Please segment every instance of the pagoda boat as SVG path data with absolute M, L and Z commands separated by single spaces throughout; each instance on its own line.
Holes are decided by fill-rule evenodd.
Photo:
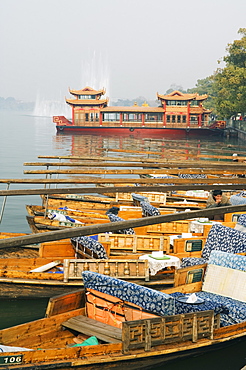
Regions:
M 140 106 L 136 103 L 132 106 L 108 106 L 109 99 L 103 97 L 106 93 L 105 89 L 99 90 L 95 90 L 89 86 L 79 90 L 68 90 L 73 97 L 72 99 L 66 99 L 66 103 L 72 107 L 72 118 L 68 119 L 63 116 L 54 116 L 53 119 L 58 133 L 68 132 L 96 134 L 138 134 L 161 136 L 168 134 L 183 135 L 192 134 L 203 134 L 208 135 L 212 133 L 221 134 L 225 128 L 225 121 L 210 121 L 210 116 L 211 110 L 206 109 L 202 104 L 208 97 L 207 95 L 189 94 L 178 91 L 174 91 L 166 95 L 161 95 L 157 93 L 157 97 L 160 104 L 158 107 L 152 107 L 145 103 Z

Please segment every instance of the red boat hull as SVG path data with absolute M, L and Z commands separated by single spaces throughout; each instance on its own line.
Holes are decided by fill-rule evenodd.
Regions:
M 162 128 L 134 127 L 101 127 L 103 126 L 92 127 L 68 125 L 56 125 L 57 133 L 65 133 L 86 134 L 103 135 L 107 134 L 126 135 L 134 135 L 155 136 L 161 137 L 170 136 L 184 136 L 191 135 L 198 136 L 218 135 L 222 134 L 222 130 L 217 129 L 201 128 Z

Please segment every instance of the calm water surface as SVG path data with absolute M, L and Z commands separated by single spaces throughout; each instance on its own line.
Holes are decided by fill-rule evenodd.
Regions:
M 240 141 L 219 137 L 205 139 L 195 139 L 184 138 L 178 142 L 173 138 L 165 138 L 156 140 L 131 136 L 121 137 L 108 137 L 88 135 L 57 135 L 56 130 L 51 118 L 43 117 L 33 117 L 32 115 L 0 111 L 0 126 L 1 132 L 0 159 L 1 178 L 7 179 L 24 178 L 41 178 L 41 175 L 23 175 L 24 170 L 35 169 L 22 165 L 26 162 L 33 162 L 46 161 L 37 156 L 52 155 L 80 155 L 103 156 L 107 155 L 106 149 L 145 150 L 156 150 L 165 152 L 165 148 L 171 141 L 178 151 L 180 146 L 196 146 L 207 147 L 208 154 L 209 148 L 218 149 L 218 154 L 221 154 L 221 148 L 231 145 L 235 152 L 245 149 L 245 145 Z M 225 350 L 221 350 L 184 360 L 178 361 L 155 368 L 156 369 L 176 370 L 180 369 L 199 370 L 213 369 L 240 370 L 246 363 L 246 340 L 230 347 Z M 8 300 L 0 299 L 0 329 L 42 317 L 44 316 L 47 300 L 43 299 L 27 300 Z M 7 199 L 4 215 L 0 227 L 1 232 L 30 232 L 26 219 L 25 204 L 41 204 L 40 196 L 15 196 Z M 10 189 L 27 189 L 41 188 L 41 185 L 11 185 Z M 115 153 L 109 151 L 108 155 L 116 157 L 123 154 Z M 6 184 L 0 184 L 0 190 L 6 189 Z M 0 209 L 2 206 L 2 199 L 0 199 Z M 209 153 L 216 154 L 214 151 Z

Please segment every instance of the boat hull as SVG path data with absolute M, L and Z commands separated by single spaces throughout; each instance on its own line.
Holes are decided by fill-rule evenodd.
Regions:
M 112 127 L 94 126 L 96 127 L 88 126 L 62 125 L 57 125 L 56 128 L 58 134 L 67 133 L 90 134 L 98 135 L 105 134 L 132 135 L 143 135 L 163 137 L 167 136 L 184 137 L 188 135 L 195 136 L 201 136 L 216 135 L 220 135 L 224 132 L 219 129 L 212 129 L 203 127 L 199 128 L 165 128 L 135 127 Z
M 100 357 L 96 360 L 96 356 L 88 361 L 82 358 L 80 359 L 75 357 L 71 362 L 70 358 L 66 361 L 55 361 L 31 364 L 29 365 L 12 365 L 8 366 L 8 369 L 24 370 L 28 368 L 30 370 L 44 370 L 50 369 L 69 370 L 73 369 L 78 370 L 109 370 L 107 369 L 116 370 L 121 370 L 126 368 L 130 370 L 149 369 L 169 363 L 173 361 L 176 361 L 191 357 L 202 355 L 209 352 L 217 351 L 221 349 L 225 349 L 246 340 L 245 336 L 226 341 L 210 344 L 212 345 L 188 345 L 184 351 L 180 345 L 180 348 L 173 351 L 161 351 L 157 354 L 156 350 L 153 354 L 145 352 L 137 355 L 132 353 L 126 356 L 122 355 L 110 356 L 106 356 L 107 358 Z M 6 365 L 2 366 L 0 363 L 0 370 L 6 370 Z

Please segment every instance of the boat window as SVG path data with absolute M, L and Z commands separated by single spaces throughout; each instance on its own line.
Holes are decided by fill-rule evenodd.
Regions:
M 96 96 L 94 95 L 78 95 L 78 99 L 96 99 Z
M 187 101 L 185 100 L 169 100 L 171 101 L 167 101 L 166 104 L 169 106 L 187 106 Z
M 119 121 L 120 119 L 120 114 L 118 113 L 104 113 L 103 116 L 103 120 L 106 121 Z
M 190 105 L 193 106 L 198 106 L 199 105 L 197 100 L 193 100 L 193 102 L 192 100 Z

